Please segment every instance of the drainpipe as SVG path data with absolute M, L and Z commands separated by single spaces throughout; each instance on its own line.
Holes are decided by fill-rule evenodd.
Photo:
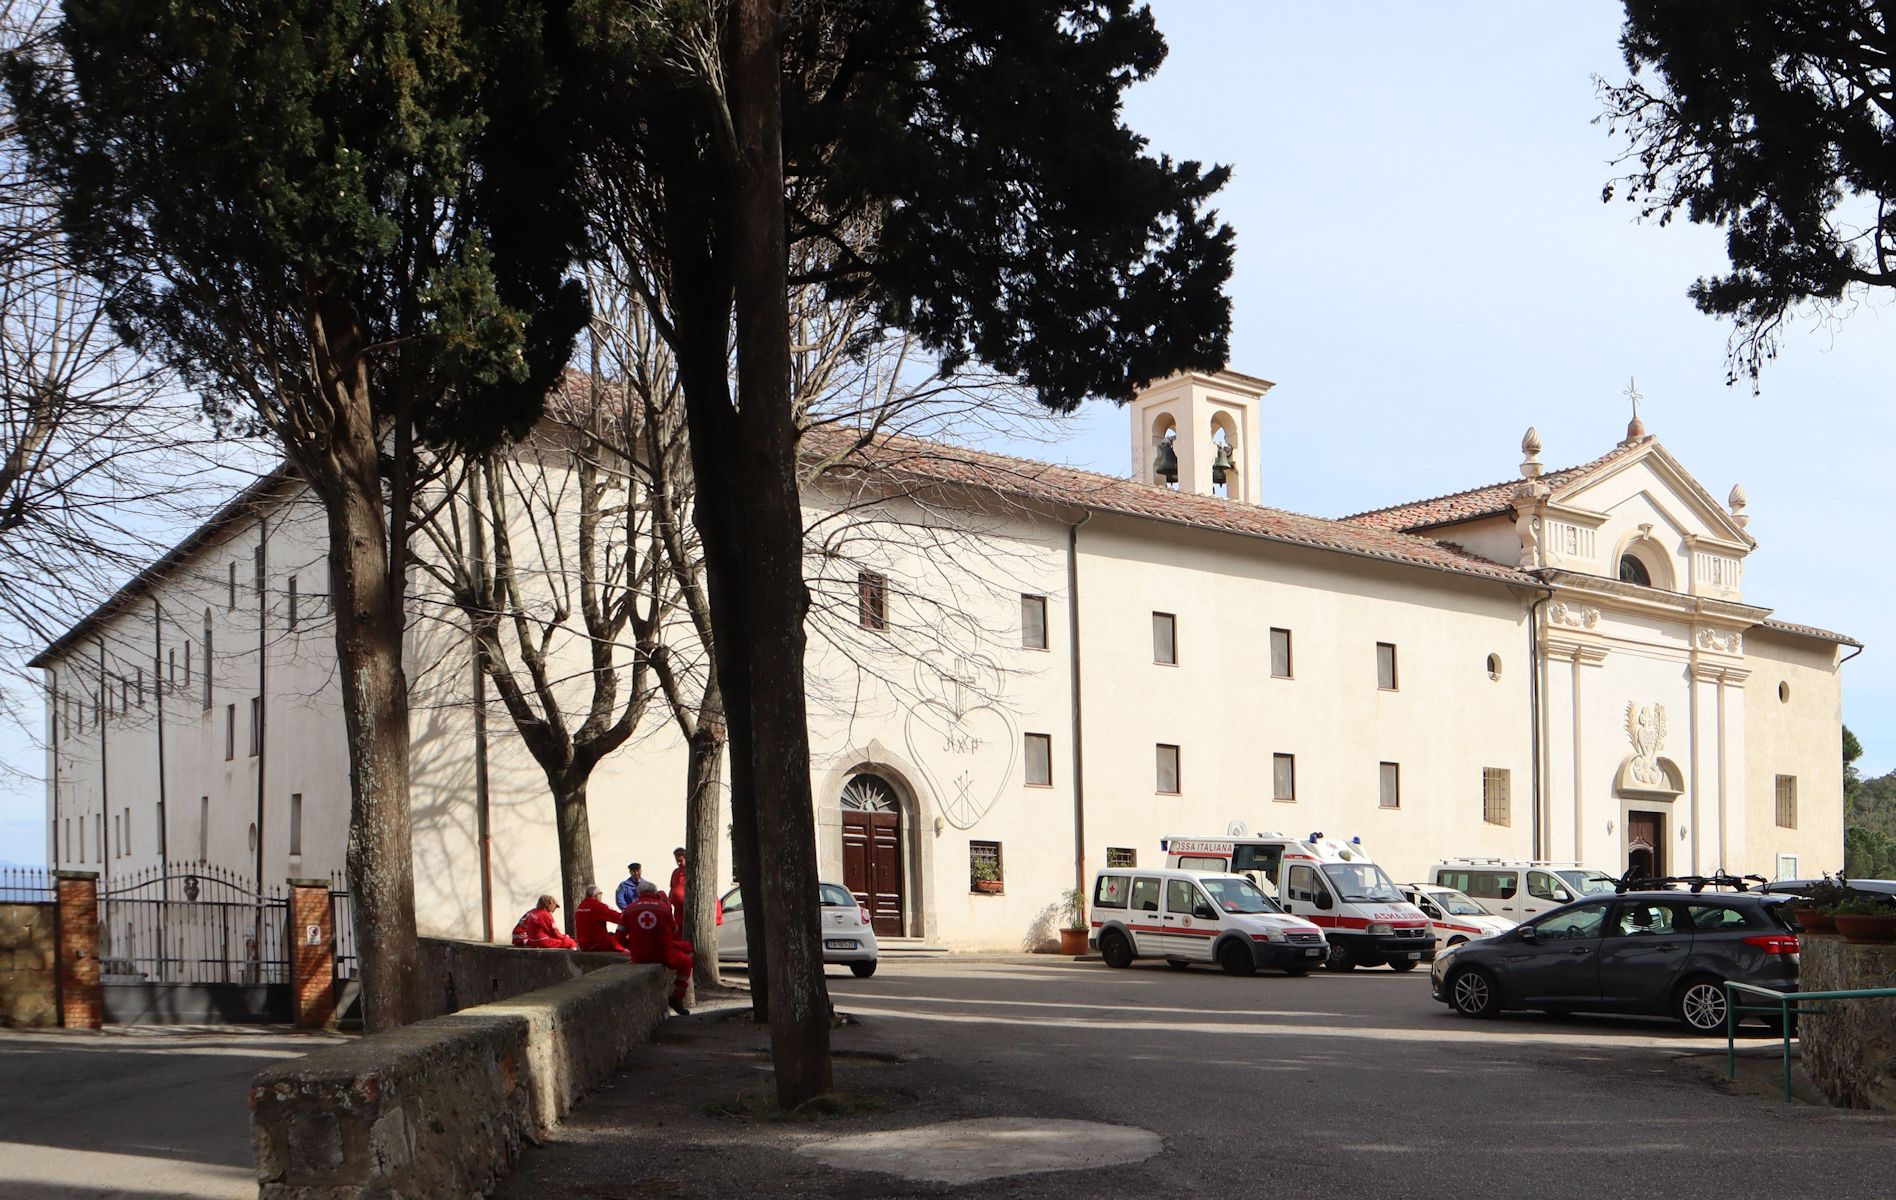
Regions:
M 164 680 L 162 672 L 163 653 L 162 606 L 155 593 L 152 599 L 154 617 L 154 656 L 153 687 L 156 711 L 156 748 L 159 819 L 158 826 L 161 864 L 161 874 L 168 875 L 168 833 L 169 813 L 167 791 L 164 734 Z
M 1084 897 L 1086 890 L 1083 736 L 1080 605 L 1077 560 L 1077 541 L 1080 527 L 1092 516 L 1090 510 L 1077 522 L 1069 526 L 1068 569 L 1069 626 L 1070 634 L 1070 680 L 1072 719 L 1072 761 L 1074 809 L 1075 887 Z
M 107 720 L 110 710 L 110 691 L 107 676 L 106 650 L 101 636 L 97 641 L 99 652 L 99 707 L 94 711 L 98 719 L 99 753 L 99 775 L 100 815 L 99 837 L 102 848 L 101 860 L 101 895 L 109 892 L 111 872 L 112 844 L 109 820 L 110 813 L 107 762 Z
M 267 517 L 260 516 L 258 557 L 255 571 L 258 609 L 258 698 L 256 715 L 257 761 L 255 875 L 260 901 L 264 893 L 264 872 L 266 797 L 267 715 L 268 582 L 269 574 Z M 260 961 L 263 954 L 263 940 L 259 926 L 258 950 Z
M 1537 861 L 1547 858 L 1543 844 L 1542 811 L 1543 739 L 1541 713 L 1541 673 L 1542 669 L 1538 614 L 1542 606 L 1550 600 L 1553 594 L 1550 589 L 1530 606 L 1528 628 L 1530 683 L 1531 767 L 1532 810 L 1531 825 L 1532 858 Z

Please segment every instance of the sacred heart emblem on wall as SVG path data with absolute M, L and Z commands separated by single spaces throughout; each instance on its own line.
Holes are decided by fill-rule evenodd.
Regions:
M 915 664 L 916 697 L 904 722 L 908 755 L 924 777 L 945 819 L 957 829 L 971 828 L 996 805 L 1013 774 L 1019 744 L 1012 720 L 1000 705 L 1004 672 L 981 648 L 981 631 L 966 617 L 953 616 L 937 627 L 935 643 Z

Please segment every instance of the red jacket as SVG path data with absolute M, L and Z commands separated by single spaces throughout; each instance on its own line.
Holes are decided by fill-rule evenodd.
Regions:
M 588 951 L 618 952 L 623 949 L 618 939 L 609 929 L 609 925 L 623 923 L 622 914 L 598 896 L 591 896 L 582 900 L 575 910 L 575 926 L 579 948 Z
M 664 964 L 676 938 L 670 905 L 667 899 L 657 894 L 649 894 L 627 908 L 623 914 L 627 952 L 632 962 Z
M 671 876 L 669 891 L 669 900 L 674 913 L 674 921 L 682 927 L 686 898 L 686 868 L 677 866 Z
M 512 944 L 517 947 L 577 949 L 578 944 L 571 938 L 564 934 L 554 922 L 553 913 L 537 907 L 525 913 L 515 927 L 512 936 Z

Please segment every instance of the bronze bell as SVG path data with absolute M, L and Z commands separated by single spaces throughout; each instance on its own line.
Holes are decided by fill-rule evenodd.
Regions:
M 1236 468 L 1229 445 L 1222 443 L 1217 443 L 1212 464 L 1212 480 L 1215 485 L 1225 485 L 1228 472 Z
M 1153 466 L 1154 475 L 1168 483 L 1176 483 L 1178 476 L 1178 462 L 1173 438 L 1167 437 L 1159 441 Z

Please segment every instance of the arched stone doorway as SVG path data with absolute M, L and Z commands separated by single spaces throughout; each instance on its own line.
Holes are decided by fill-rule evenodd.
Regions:
M 900 937 L 906 932 L 905 835 L 901 800 L 892 784 L 878 775 L 865 773 L 852 776 L 843 787 L 840 797 L 844 884 L 869 911 L 873 928 L 879 937 Z

